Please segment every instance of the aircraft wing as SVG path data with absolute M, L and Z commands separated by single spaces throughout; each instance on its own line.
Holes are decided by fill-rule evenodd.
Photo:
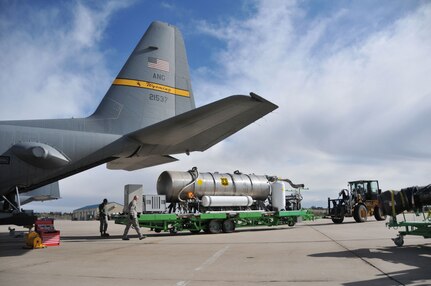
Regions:
M 137 153 L 137 155 L 162 155 L 183 153 L 187 153 L 193 151 L 203 151 L 219 142 L 279 107 L 253 93 L 249 96 L 239 95 L 229 97 L 201 107 L 197 108 L 147 127 L 128 134 L 127 137 L 142 143 L 141 149 Z

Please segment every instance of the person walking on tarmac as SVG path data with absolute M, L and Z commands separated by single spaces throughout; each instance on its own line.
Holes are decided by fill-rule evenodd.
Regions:
M 128 221 L 126 227 L 124 231 L 122 239 L 125 240 L 129 240 L 128 236 L 128 232 L 131 226 L 135 229 L 138 235 L 140 240 L 144 239 L 146 237 L 141 234 L 138 222 L 138 215 L 136 207 L 137 207 L 138 196 L 135 195 L 132 201 L 129 203 L 128 208 L 128 214 L 129 212 Z
M 108 217 L 107 204 L 108 202 L 106 198 L 105 198 L 101 204 L 99 206 L 99 211 L 100 229 L 100 233 L 101 237 L 107 237 L 110 235 L 105 231 L 107 231 L 108 225 Z

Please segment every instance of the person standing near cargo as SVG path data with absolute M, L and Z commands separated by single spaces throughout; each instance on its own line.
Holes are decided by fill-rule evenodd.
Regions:
M 106 232 L 108 227 L 108 217 L 107 204 L 108 202 L 106 198 L 105 198 L 101 204 L 99 206 L 99 215 L 100 227 L 100 231 L 101 237 L 106 237 L 110 235 Z
M 129 212 L 128 221 L 126 227 L 124 231 L 122 239 L 125 240 L 129 240 L 128 236 L 128 232 L 131 226 L 135 229 L 138 234 L 140 240 L 144 239 L 146 237 L 141 234 L 138 222 L 138 217 L 137 206 L 138 196 L 135 195 L 132 201 L 129 203 L 128 208 L 128 214 Z

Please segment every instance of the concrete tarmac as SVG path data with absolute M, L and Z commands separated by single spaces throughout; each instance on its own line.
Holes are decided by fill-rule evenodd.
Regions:
M 98 222 L 55 221 L 55 227 L 61 231 L 61 245 L 37 250 L 23 249 L 24 239 L 11 237 L 6 226 L 0 226 L 0 285 L 163 285 L 178 286 L 217 285 L 377 285 L 431 285 L 431 241 L 415 236 L 406 236 L 404 247 L 396 247 L 391 239 L 397 236 L 397 230 L 387 229 L 384 222 L 378 222 L 372 219 L 365 223 L 355 223 L 351 218 L 341 225 L 335 225 L 328 218 L 303 223 L 290 227 L 240 229 L 230 234 L 190 234 L 185 232 L 174 235 L 150 232 L 142 229 L 147 238 L 140 241 L 132 228 L 130 241 L 120 240 L 124 227 L 110 222 L 108 232 L 112 235 L 105 239 L 98 237 Z M 15 226 L 17 233 L 25 230 Z

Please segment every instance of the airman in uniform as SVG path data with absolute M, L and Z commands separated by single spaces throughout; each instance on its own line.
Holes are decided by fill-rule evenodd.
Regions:
M 129 216 L 128 217 L 128 221 L 125 228 L 122 239 L 125 240 L 129 240 L 128 236 L 128 232 L 131 226 L 135 229 L 138 235 L 140 240 L 144 239 L 146 237 L 141 234 L 138 222 L 138 217 L 137 206 L 138 196 L 135 195 L 132 201 L 129 203 L 128 208 L 128 212 Z
M 110 235 L 106 232 L 108 227 L 108 217 L 107 204 L 108 202 L 106 198 L 105 198 L 101 204 L 99 206 L 99 215 L 100 227 L 100 231 L 101 237 L 106 237 Z

